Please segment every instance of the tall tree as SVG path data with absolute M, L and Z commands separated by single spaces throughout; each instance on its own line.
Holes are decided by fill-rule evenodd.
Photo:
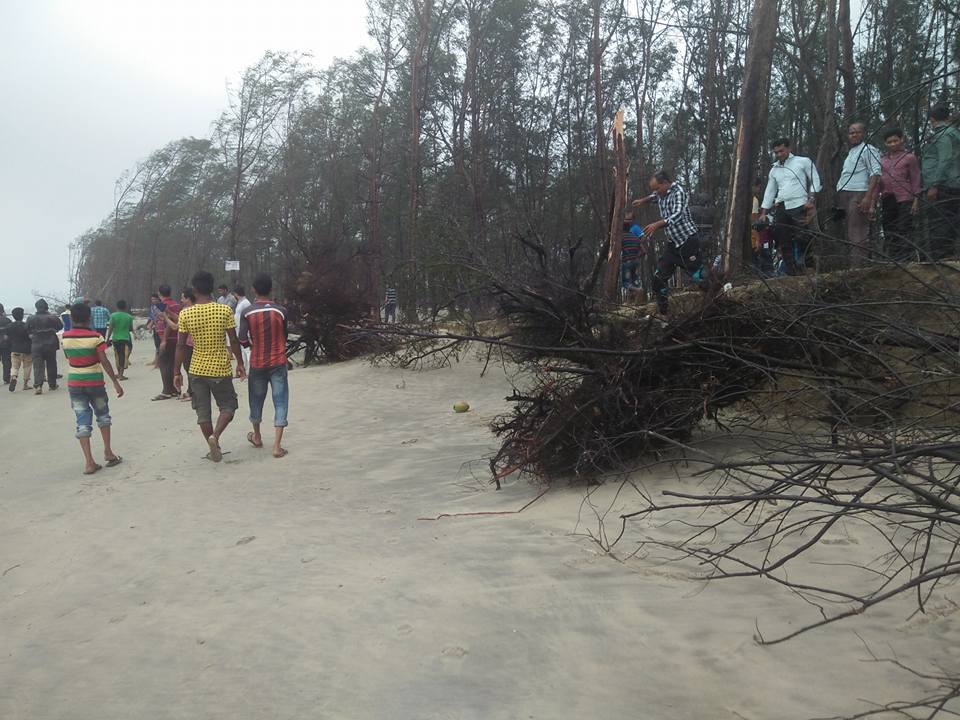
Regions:
M 760 97 L 761 90 L 769 82 L 779 9 L 778 0 L 755 0 L 751 22 L 740 108 L 730 181 L 725 229 L 726 252 L 725 269 L 730 272 L 740 269 L 752 255 L 748 230 L 751 205 L 751 185 L 760 138 L 758 133 L 761 117 L 760 105 L 748 99 Z
M 270 172 L 284 137 L 284 123 L 291 113 L 294 101 L 299 97 L 312 73 L 303 67 L 302 58 L 298 55 L 268 52 L 263 58 L 244 72 L 239 86 L 229 97 L 229 108 L 216 123 L 215 134 L 226 164 L 231 168 L 232 177 L 231 210 L 226 241 L 227 254 L 232 259 L 236 259 L 244 229 L 244 208 L 253 190 Z

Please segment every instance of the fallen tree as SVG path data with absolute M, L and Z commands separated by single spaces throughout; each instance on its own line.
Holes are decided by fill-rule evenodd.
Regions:
M 504 439 L 495 464 L 547 475 L 571 473 L 588 476 L 617 468 L 664 445 L 687 442 L 705 420 L 758 428 L 774 418 L 791 424 L 826 428 L 834 445 L 841 430 L 956 423 L 955 382 L 957 348 L 960 337 L 960 276 L 951 265 L 897 267 L 761 282 L 706 300 L 697 292 L 677 299 L 674 319 L 668 323 L 622 311 L 617 313 L 582 293 L 570 292 L 547 295 L 529 288 L 498 290 L 508 322 L 514 359 L 535 374 L 530 386 L 513 394 L 514 414 L 497 421 L 493 430 Z
M 463 352 L 465 343 L 478 343 L 519 367 L 523 381 L 509 398 L 514 409 L 492 424 L 502 443 L 490 463 L 494 481 L 520 470 L 546 481 L 572 476 L 594 480 L 644 465 L 683 461 L 693 466 L 700 483 L 691 488 L 675 482 L 655 493 L 628 479 L 623 489 L 637 491 L 636 507 L 613 518 L 601 517 L 595 540 L 610 554 L 625 557 L 653 550 L 701 564 L 706 580 L 760 577 L 808 600 L 816 610 L 815 619 L 779 635 L 758 632 L 759 643 L 776 643 L 867 610 L 894 597 L 914 592 L 918 609 L 923 612 L 935 590 L 960 575 L 960 271 L 954 263 L 875 266 L 869 269 L 745 282 L 727 293 L 676 292 L 667 323 L 650 316 L 650 307 L 612 306 L 567 279 L 544 276 L 536 286 L 507 279 L 490 283 L 503 314 L 490 328 L 475 326 L 389 329 L 407 336 L 406 360 Z M 880 538 L 878 557 L 840 581 L 803 578 L 802 559 L 815 554 L 824 538 L 850 522 L 862 525 Z M 935 685 L 927 697 L 880 708 L 931 717 L 960 695 L 960 681 L 946 673 L 918 673 Z M 656 528 L 678 518 L 689 531 L 681 537 L 658 537 Z

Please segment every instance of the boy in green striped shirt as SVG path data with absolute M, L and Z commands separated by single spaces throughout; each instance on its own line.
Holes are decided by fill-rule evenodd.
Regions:
M 111 446 L 111 421 L 104 377 L 104 372 L 110 377 L 118 398 L 123 396 L 124 392 L 106 354 L 107 345 L 104 338 L 90 327 L 91 312 L 90 307 L 82 303 L 71 306 L 72 328 L 64 332 L 62 345 L 70 367 L 67 383 L 72 407 L 76 416 L 76 436 L 80 443 L 85 462 L 84 474 L 92 474 L 103 468 L 93 460 L 91 444 L 92 427 L 94 414 L 104 443 L 104 457 L 108 468 L 119 464 L 123 459 L 114 453 Z

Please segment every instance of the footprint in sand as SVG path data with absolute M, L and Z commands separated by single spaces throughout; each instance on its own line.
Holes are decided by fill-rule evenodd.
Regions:
M 413 633 L 414 629 L 410 624 L 405 623 L 397 627 L 396 631 L 398 635 L 403 636 L 407 636 Z
M 824 539 L 820 542 L 825 545 L 837 545 L 841 546 L 850 545 L 859 545 L 859 540 L 852 538 L 840 538 Z
M 462 647 L 458 646 L 448 646 L 443 649 L 441 654 L 446 657 L 460 659 L 467 655 L 468 651 Z
M 247 536 L 242 538 L 235 543 L 236 546 L 244 545 L 249 543 L 256 539 L 256 536 Z

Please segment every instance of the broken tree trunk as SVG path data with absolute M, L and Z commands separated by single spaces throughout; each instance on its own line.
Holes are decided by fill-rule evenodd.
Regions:
M 617 302 L 619 291 L 619 276 L 622 242 L 622 224 L 627 195 L 628 169 L 624 139 L 624 111 L 622 107 L 616 114 L 612 130 L 613 149 L 614 153 L 613 184 L 614 191 L 613 206 L 608 230 L 607 255 L 602 289 L 604 298 L 611 302 Z
M 778 11 L 778 0 L 756 0 L 751 22 L 749 42 L 741 97 L 736 141 L 728 195 L 728 205 L 725 226 L 725 242 L 726 254 L 724 268 L 729 273 L 735 272 L 749 262 L 751 256 L 750 237 L 747 231 L 751 212 L 751 185 L 758 145 L 761 138 L 759 133 L 762 120 L 762 107 L 767 99 L 761 96 L 763 88 L 767 86 L 772 63 L 772 55 L 776 38 Z

